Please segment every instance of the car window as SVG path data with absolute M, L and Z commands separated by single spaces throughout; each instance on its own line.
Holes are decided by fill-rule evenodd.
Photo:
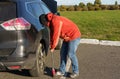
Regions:
M 41 14 L 50 12 L 48 8 L 43 4 L 40 2 L 31 2 L 27 3 L 27 9 L 31 15 L 35 17 L 36 18 L 38 18 Z

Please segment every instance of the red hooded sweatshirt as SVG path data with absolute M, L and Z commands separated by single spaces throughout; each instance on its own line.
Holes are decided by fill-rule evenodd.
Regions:
M 80 37 L 81 37 L 81 34 L 76 24 L 74 23 L 70 20 L 64 17 L 60 16 L 58 16 L 52 13 L 48 13 L 47 16 L 48 21 L 48 25 L 50 28 L 51 33 L 50 31 L 51 39 L 51 41 L 50 46 L 51 44 L 51 49 L 53 49 L 57 46 L 59 39 L 60 38 L 61 38 L 65 41 L 68 42 Z M 66 39 L 67 37 L 67 41 Z

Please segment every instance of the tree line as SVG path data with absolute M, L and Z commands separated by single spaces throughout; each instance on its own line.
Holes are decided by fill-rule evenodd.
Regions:
M 64 5 L 58 6 L 58 11 L 92 11 L 105 10 L 120 10 L 120 4 L 119 6 L 117 1 L 114 1 L 116 2 L 112 5 L 103 5 L 101 2 L 101 0 L 95 0 L 94 3 L 87 2 L 89 3 L 85 4 L 82 2 L 79 3 L 79 5 L 71 5 L 67 6 L 69 5 Z

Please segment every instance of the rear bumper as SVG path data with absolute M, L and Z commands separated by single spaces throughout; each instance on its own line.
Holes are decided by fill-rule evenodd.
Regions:
M 35 60 L 35 56 L 33 55 L 28 56 L 30 57 L 25 58 L 21 58 L 21 60 L 16 61 L 18 60 L 12 61 L 6 61 L 4 62 L 5 61 L 0 62 L 0 69 L 1 71 L 10 70 L 14 70 L 27 69 L 31 69 L 33 67 Z M 22 61 L 22 59 L 23 59 L 23 60 Z

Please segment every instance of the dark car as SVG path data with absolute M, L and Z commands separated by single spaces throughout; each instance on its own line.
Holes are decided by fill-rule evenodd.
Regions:
M 40 0 L 5 0 L 1 0 L 0 3 L 0 70 L 17 70 L 28 69 L 31 75 L 34 76 L 40 76 L 41 72 L 42 74 L 44 70 L 45 57 L 47 56 L 49 49 L 49 44 L 50 38 L 49 29 L 46 27 L 40 24 L 39 20 L 39 16 L 42 14 L 46 14 L 50 12 L 50 11 L 44 2 Z M 57 3 L 54 1 L 53 1 L 53 2 Z

